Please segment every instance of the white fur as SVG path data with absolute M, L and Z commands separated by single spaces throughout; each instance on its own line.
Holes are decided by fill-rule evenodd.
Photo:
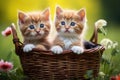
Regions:
M 26 52 L 32 51 L 33 48 L 35 48 L 35 45 L 31 44 L 27 44 L 23 47 L 23 51 Z
M 65 33 L 66 30 L 64 26 L 62 28 L 61 26 L 60 32 Z M 74 29 L 70 28 L 67 30 L 71 33 L 74 33 Z
M 74 29 L 69 28 L 71 29 L 67 30 L 72 33 L 74 32 Z
M 36 32 L 32 32 L 30 33 L 32 36 L 36 35 Z
M 40 34 L 43 35 L 44 33 L 44 31 L 40 31 Z
M 78 37 L 80 37 L 80 36 L 73 34 L 68 33 L 68 35 L 66 34 L 62 34 L 64 35 L 60 36 L 60 38 L 64 43 L 65 44 L 64 49 L 70 49 L 70 45 L 75 42 L 80 40 L 79 39 Z
M 74 46 L 70 49 L 75 53 L 80 54 L 84 52 L 84 48 L 79 46 Z
M 63 39 L 63 41 L 65 45 L 64 47 L 65 49 L 69 49 L 69 48 L 72 43 L 72 41 L 68 39 Z
M 74 29 L 70 28 L 67 30 L 71 33 L 74 33 Z M 61 30 L 61 32 L 65 33 L 66 29 L 64 28 L 59 29 Z
M 29 33 L 33 36 L 37 34 L 35 31 L 33 32 Z M 40 31 L 39 34 L 43 35 L 44 33 L 44 31 Z
M 63 52 L 63 49 L 59 46 L 53 46 L 51 49 L 52 52 L 56 54 L 59 54 Z

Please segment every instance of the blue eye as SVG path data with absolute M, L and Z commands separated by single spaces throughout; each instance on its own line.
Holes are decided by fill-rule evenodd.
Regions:
M 65 22 L 63 21 L 62 20 L 61 25 L 65 25 Z
M 34 25 L 30 25 L 29 27 L 30 29 L 34 29 L 35 28 Z
M 75 22 L 71 22 L 70 26 L 75 26 Z
M 40 28 L 44 28 L 44 24 L 40 24 Z

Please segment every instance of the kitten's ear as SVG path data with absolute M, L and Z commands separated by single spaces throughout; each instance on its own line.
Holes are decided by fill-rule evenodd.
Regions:
M 45 15 L 45 19 L 48 20 L 49 20 L 50 12 L 50 8 L 48 8 L 43 11 L 43 15 Z
M 23 13 L 25 12 L 19 11 L 18 12 L 18 18 L 21 23 L 25 23 L 24 22 L 27 17 L 27 14 Z
M 86 15 L 86 11 L 85 8 L 80 9 L 77 13 L 80 17 L 80 20 L 83 21 L 84 20 Z
M 56 6 L 56 16 L 59 16 L 61 12 L 63 12 L 62 8 L 58 6 Z

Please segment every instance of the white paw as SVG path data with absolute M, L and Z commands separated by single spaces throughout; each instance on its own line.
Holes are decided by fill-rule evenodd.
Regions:
M 70 49 L 75 53 L 80 54 L 84 52 L 84 48 L 79 46 L 74 46 Z
M 32 44 L 27 44 L 23 47 L 23 51 L 26 52 L 32 51 L 33 47 L 34 48 L 36 47 Z
M 51 49 L 52 52 L 56 54 L 59 54 L 63 52 L 63 49 L 59 46 L 53 46 Z

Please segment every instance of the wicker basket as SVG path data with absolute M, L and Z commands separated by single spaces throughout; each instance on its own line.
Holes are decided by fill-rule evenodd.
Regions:
M 98 75 L 100 65 L 100 61 L 103 51 L 105 50 L 104 47 L 98 44 L 97 43 L 97 30 L 95 27 L 93 35 L 90 41 L 91 42 L 98 46 L 97 47 L 89 49 L 86 49 L 83 54 L 78 55 L 69 50 L 64 51 L 62 54 L 54 54 L 50 51 L 45 51 L 38 49 L 34 48 L 31 52 L 27 53 L 24 53 L 22 48 L 23 48 L 24 45 L 19 40 L 15 29 L 14 26 L 11 26 L 13 33 L 13 41 L 15 45 L 15 50 L 17 55 L 19 56 L 22 66 L 24 73 L 30 78 L 27 80 L 85 80 L 84 77 L 84 76 L 88 70 L 93 70 L 93 73 L 94 77 Z

